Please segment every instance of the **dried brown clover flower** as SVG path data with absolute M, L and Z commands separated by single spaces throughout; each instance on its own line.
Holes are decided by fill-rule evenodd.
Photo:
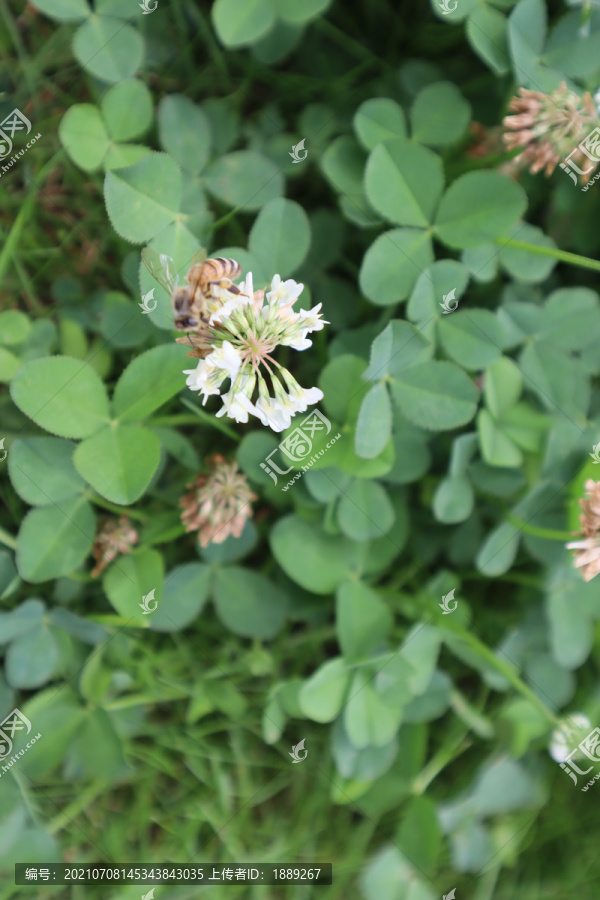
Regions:
M 192 490 L 181 497 L 179 504 L 182 509 L 181 518 L 188 532 L 197 531 L 200 546 L 204 548 L 211 543 L 220 544 L 231 535 L 239 539 L 247 520 L 253 513 L 251 503 L 258 498 L 250 489 L 246 476 L 239 469 L 236 461 L 227 461 L 220 454 L 215 454 L 206 461 L 212 471 L 208 473 L 197 476 L 196 481 L 188 485 Z
M 138 533 L 132 526 L 131 521 L 126 515 L 122 515 L 117 522 L 107 518 L 102 520 L 92 550 L 96 564 L 91 573 L 91 577 L 96 577 L 115 559 L 118 554 L 130 553 L 131 547 L 138 542 Z
M 568 543 L 565 547 L 575 551 L 574 566 L 580 568 L 583 579 L 587 582 L 600 573 L 600 483 L 590 479 L 585 483 L 586 499 L 581 498 L 579 502 L 583 511 L 580 517 L 581 533 L 577 536 L 581 539 Z
M 545 176 L 550 176 L 561 159 L 569 157 L 570 165 L 580 172 L 584 185 L 598 164 L 577 146 L 599 122 L 598 112 L 590 93 L 586 92 L 583 97 L 569 90 L 565 82 L 561 82 L 559 88 L 550 94 L 521 87 L 518 96 L 513 97 L 509 104 L 509 109 L 518 114 L 505 117 L 503 123 L 505 130 L 503 139 L 509 149 L 524 147 L 523 151 L 514 159 L 528 166 L 533 175 L 544 169 Z M 577 163 L 585 161 L 585 171 L 578 169 Z

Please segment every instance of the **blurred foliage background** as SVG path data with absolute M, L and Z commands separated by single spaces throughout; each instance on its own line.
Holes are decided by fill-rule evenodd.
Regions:
M 583 581 L 564 545 L 578 525 L 578 498 L 596 471 L 590 453 L 600 437 L 599 189 L 582 192 L 557 168 L 550 179 L 517 166 L 501 140 L 501 122 L 519 86 L 550 94 L 563 80 L 579 97 L 600 87 L 600 14 L 595 4 L 513 0 L 344 4 L 327 0 L 218 0 L 214 3 L 119 0 L 0 1 L 1 119 L 17 108 L 31 123 L 32 147 L 18 131 L 0 173 L 0 435 L 9 456 L 0 465 L 0 714 L 20 708 L 43 737 L 0 777 L 0 900 L 23 896 L 127 899 L 142 895 L 142 887 L 14 887 L 14 862 L 333 862 L 332 887 L 237 887 L 238 897 L 431 900 L 456 889 L 456 900 L 595 900 L 598 894 L 597 802 L 565 776 L 548 752 L 552 731 L 574 710 L 599 723 L 599 586 Z M 318 384 L 326 395 L 319 407 L 342 437 L 285 493 L 259 466 L 282 439 L 255 423 L 243 426 L 215 418 L 217 403 L 202 408 L 184 385 L 185 352 L 174 341 L 169 298 L 140 264 L 143 244 L 171 255 L 183 277 L 196 250 L 236 258 L 260 289 L 276 274 L 304 283 L 303 308 L 322 302 L 328 326 L 303 356 L 280 357 L 305 384 Z M 241 537 L 202 549 L 181 524 L 178 500 L 215 451 L 236 460 L 259 499 Z M 139 534 L 135 547 L 94 577 L 91 553 L 100 520 L 125 514 Z M 207 889 L 159 887 L 160 900 L 202 896 Z M 147 619 L 137 607 L 152 589 L 159 609 Z M 143 316 L 139 298 L 155 287 L 156 309 Z M 309 755 L 297 766 L 288 754 L 303 739 Z M 452 592 L 457 610 L 444 616 L 439 603 Z

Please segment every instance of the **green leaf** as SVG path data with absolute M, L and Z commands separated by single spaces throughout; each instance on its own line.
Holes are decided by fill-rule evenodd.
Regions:
M 52 630 L 46 624 L 40 623 L 36 628 L 19 638 L 10 645 L 6 654 L 5 665 L 7 682 L 14 688 L 30 690 L 39 687 L 44 684 L 51 678 L 57 667 L 59 660 L 59 647 Z
M 353 568 L 353 544 L 345 538 L 326 533 L 319 527 L 294 515 L 278 519 L 270 533 L 270 546 L 276 560 L 286 574 L 304 589 L 317 594 L 331 594 L 339 584 L 347 579 Z
M 351 402 L 355 404 L 357 411 L 361 401 L 358 395 L 364 395 L 368 391 L 369 387 L 361 377 L 365 369 L 366 364 L 364 360 L 350 354 L 343 354 L 329 361 L 321 373 L 318 383 L 324 394 L 323 404 L 328 415 L 337 421 L 345 421 L 349 414 Z
M 417 623 L 410 630 L 406 636 L 400 649 L 400 658 L 414 668 L 414 673 L 410 673 L 408 680 L 410 688 L 414 694 L 419 695 L 424 693 L 428 687 L 435 671 L 440 649 L 441 639 L 439 632 L 435 627 L 427 624 Z
M 337 519 L 341 530 L 349 538 L 356 541 L 364 541 L 373 538 L 378 538 L 390 531 L 395 521 L 395 513 L 387 493 L 383 487 L 376 482 L 366 479 L 357 479 L 344 491 L 337 510 Z
M 165 344 L 149 350 L 136 357 L 125 369 L 116 385 L 113 401 L 115 417 L 122 422 L 136 421 L 147 417 L 185 387 L 185 378 L 182 367 L 186 364 L 186 347 L 176 344 Z
M 390 400 L 387 387 L 382 381 L 373 386 L 362 402 L 356 425 L 355 436 L 355 452 L 360 458 L 372 459 L 380 455 L 385 448 L 391 436 L 392 424 L 392 413 Z
M 430 238 L 426 231 L 412 228 L 397 228 L 383 233 L 371 244 L 363 258 L 359 276 L 359 284 L 364 295 L 374 303 L 381 306 L 392 305 L 408 297 L 418 277 L 434 261 L 433 252 Z
M 37 583 L 68 574 L 80 566 L 90 550 L 95 536 L 95 527 L 94 516 L 91 506 L 82 498 L 73 498 L 62 501 L 57 505 L 30 510 L 23 521 L 17 539 L 17 565 L 20 576 L 26 581 Z
M 467 22 L 466 33 L 469 44 L 482 60 L 498 75 L 502 75 L 509 71 L 510 63 L 507 42 L 507 26 L 506 17 L 496 9 L 487 4 L 477 6 L 472 12 Z
M 0 645 L 9 643 L 38 628 L 42 622 L 46 609 L 44 602 L 37 599 L 28 599 L 10 612 L 0 612 Z
M 98 109 L 93 104 L 75 104 L 69 108 L 61 121 L 58 129 L 61 142 L 69 155 L 76 165 L 88 173 L 99 169 L 108 148 L 110 141 Z
M 104 171 L 129 167 L 135 164 L 153 152 L 149 147 L 136 144 L 114 144 L 109 147 L 103 162 Z
M 484 382 L 484 396 L 486 404 L 491 413 L 496 419 L 500 419 L 503 415 L 516 404 L 520 397 L 522 389 L 522 378 L 521 371 L 511 359 L 503 356 L 493 362 L 486 370 Z
M 458 300 L 465 291 L 469 281 L 469 272 L 464 264 L 455 260 L 437 260 L 419 276 L 407 304 L 406 314 L 408 318 L 415 322 L 426 323 L 433 317 L 443 315 L 443 305 L 444 297 L 451 294 L 447 301 L 451 306 L 453 299 Z
M 383 216 L 394 224 L 427 227 L 431 221 L 444 185 L 444 177 L 441 160 L 437 154 L 406 139 L 398 138 L 378 145 L 372 150 L 366 165 L 364 179 L 366 196 L 374 208 Z
M 31 321 L 27 315 L 18 310 L 7 310 L 0 313 L 0 344 L 9 345 L 20 344 L 26 340 L 31 331 Z
M 510 569 L 515 559 L 518 550 L 521 532 L 510 523 L 504 522 L 490 532 L 477 554 L 476 561 L 477 569 L 483 574 L 489 577 L 501 575 Z
M 162 599 L 154 613 L 148 615 L 151 630 L 162 632 L 174 632 L 182 630 L 197 618 L 203 610 L 208 597 L 210 586 L 210 569 L 202 563 L 189 563 L 177 567 L 166 575 L 163 588 Z
M 366 380 L 384 379 L 388 376 L 395 376 L 404 368 L 427 361 L 433 353 L 433 347 L 416 327 L 403 320 L 393 319 L 372 343 L 369 364 L 362 377 Z
M 187 437 L 175 429 L 165 426 L 154 426 L 150 430 L 156 435 L 163 446 L 169 454 L 186 468 L 193 471 L 201 468 L 198 454 L 194 445 Z
M 565 350 L 580 350 L 588 345 L 600 331 L 600 307 L 596 291 L 586 288 L 569 287 L 554 291 L 550 294 L 542 308 L 537 335 L 538 339 Z
M 429 873 L 433 873 L 441 848 L 442 836 L 435 802 L 429 796 L 417 796 L 408 801 L 402 820 L 397 832 L 397 843 L 399 847 L 406 856 L 419 870 Z
M 372 685 L 372 676 L 362 669 L 354 672 L 344 710 L 344 727 L 353 745 L 360 749 L 364 749 L 369 746 L 382 747 L 388 744 L 396 734 L 402 718 L 402 708 L 399 704 L 387 705 L 375 691 Z
M 157 601 L 159 610 L 164 602 L 163 590 L 164 568 L 162 555 L 158 551 L 148 548 L 143 548 L 130 554 L 119 556 L 118 561 L 111 565 L 102 579 L 103 588 L 113 608 L 124 618 L 128 620 L 134 619 L 133 624 L 150 627 L 149 620 L 155 613 L 145 614 L 140 605 L 148 594 L 154 593 L 148 602 L 149 607 Z
M 500 249 L 499 258 L 502 265 L 514 278 L 526 283 L 536 283 L 544 281 L 551 273 L 558 263 L 556 258 L 541 255 L 507 245 Z M 544 247 L 556 249 L 556 243 L 539 228 L 519 221 L 506 236 Z
M 431 430 L 449 430 L 465 424 L 471 420 L 475 413 L 478 396 L 477 389 L 464 372 L 452 363 L 440 361 L 431 361 L 404 370 L 398 374 L 392 384 L 392 394 L 402 413 L 408 420 L 423 428 Z
M 160 444 L 155 435 L 149 430 L 133 425 L 118 424 L 108 427 L 82 442 L 74 453 L 73 461 L 78 472 L 102 496 L 114 503 L 127 505 L 138 499 L 147 488 L 158 466 L 160 459 Z
M 275 274 L 280 274 L 283 280 L 292 274 L 304 261 L 309 249 L 311 237 L 309 219 L 300 205 L 284 198 L 275 198 L 264 205 L 253 225 L 248 240 L 248 250 L 259 259 L 265 271 L 269 273 L 269 279 Z
M 264 640 L 274 638 L 284 624 L 288 607 L 287 596 L 281 588 L 257 573 L 240 567 L 229 567 L 217 570 L 215 580 L 214 601 L 217 614 L 224 625 L 233 633 L 241 636 Z
M 128 348 L 136 346 L 146 340 L 152 332 L 152 327 L 148 321 L 148 317 L 140 312 L 139 306 L 131 301 L 126 295 L 115 291 L 109 291 L 105 296 L 101 316 L 100 331 L 113 348 Z
M 500 356 L 504 341 L 504 331 L 497 317 L 487 309 L 463 309 L 441 317 L 436 323 L 441 343 L 449 356 L 466 369 L 475 370 L 485 368 Z
M 348 670 L 344 660 L 340 657 L 324 663 L 305 683 L 300 691 L 299 701 L 302 711 L 308 718 L 321 723 L 329 722 L 336 718 L 343 704 L 350 680 L 351 674 Z
M 146 132 L 152 123 L 153 112 L 152 105 L 152 96 L 146 85 L 141 81 L 134 79 L 129 79 L 121 82 L 113 86 L 104 96 L 101 103 L 101 108 L 107 129 L 113 141 L 127 141 L 140 136 Z
M 119 235 L 131 243 L 143 244 L 162 232 L 178 215 L 182 189 L 182 175 L 177 163 L 168 154 L 152 153 L 128 168 L 107 172 L 104 185 L 104 193 L 107 211 L 112 224 Z
M 21 368 L 11 383 L 11 396 L 15 404 L 38 425 L 51 433 L 67 438 L 82 438 L 92 434 L 108 422 L 109 418 L 108 398 L 102 381 L 88 364 L 69 357 L 48 357 L 30 361 Z
M 523 457 L 521 451 L 510 438 L 504 432 L 501 426 L 497 424 L 486 410 L 482 408 L 477 417 L 477 426 L 483 460 L 489 465 L 504 467 L 516 467 L 522 465 Z
M 539 341 L 527 346 L 519 358 L 519 364 L 525 379 L 525 386 L 536 393 L 543 405 L 552 413 L 560 412 L 571 417 L 586 413 L 589 400 L 589 396 L 586 389 L 581 395 L 581 387 L 588 388 L 588 381 L 580 364 L 553 345 Z
M 185 170 L 195 173 L 201 172 L 209 159 L 211 147 L 211 129 L 209 120 L 205 112 L 185 96 L 177 94 L 163 96 L 158 109 L 158 126 L 161 145 L 179 164 Z
M 293 0 L 275 0 L 275 5 L 278 16 L 286 22 L 299 25 L 308 22 L 324 12 L 331 4 L 332 0 L 305 0 L 301 3 L 298 3 Z
M 436 82 L 420 91 L 413 104 L 410 115 L 413 140 L 425 144 L 440 146 L 456 143 L 465 133 L 471 117 L 471 107 L 457 87 L 452 82 Z
M 74 22 L 83 20 L 89 17 L 91 13 L 88 3 L 84 0 L 36 0 L 31 5 L 46 15 L 55 20 L 61 22 Z
M 275 0 L 217 0 L 212 6 L 211 16 L 214 27 L 221 42 L 228 48 L 235 48 L 249 45 L 256 42 L 269 32 L 275 23 L 276 17 L 276 5 Z
M 4 348 L 0 346 L 0 383 L 9 383 L 19 369 L 21 364 L 20 360 L 13 354 Z
M 384 643 L 390 632 L 393 624 L 393 615 L 376 592 L 360 582 L 347 582 L 339 586 L 336 597 L 336 631 L 343 655 L 348 658 L 359 658 L 373 653 Z
M 211 164 L 204 174 L 206 188 L 214 196 L 229 206 L 239 208 L 247 212 L 258 210 L 270 200 L 283 194 L 283 177 L 275 164 L 265 156 L 255 151 L 246 150 L 234 152 L 223 156 Z
M 46 506 L 81 493 L 86 485 L 73 467 L 72 457 L 75 446 L 72 442 L 56 438 L 28 438 L 17 440 L 13 443 L 8 461 L 9 473 L 14 489 L 28 504 L 36 506 Z
M 350 135 L 343 135 L 332 141 L 323 154 L 320 163 L 322 169 L 326 177 L 340 197 L 340 201 L 344 214 L 361 226 L 376 224 L 377 218 L 371 207 L 367 203 L 363 187 L 363 174 L 366 156 L 356 141 Z
M 474 505 L 474 491 L 468 478 L 461 474 L 447 477 L 441 481 L 436 490 L 433 500 L 433 510 L 436 520 L 446 524 L 454 524 L 465 521 L 472 513 Z
M 132 771 L 124 759 L 122 743 L 114 728 L 110 717 L 104 709 L 97 708 L 86 711 L 86 717 L 69 745 L 64 767 L 64 777 L 70 781 L 94 778 L 107 783 L 114 782 L 131 775 Z
M 73 41 L 73 51 L 76 58 L 84 69 L 100 80 L 112 83 L 118 82 L 128 78 L 136 72 L 142 62 L 144 47 L 144 42 L 136 30 L 118 19 L 106 16 L 92 15 L 76 32 Z
M 443 196 L 437 212 L 435 227 L 440 240 L 451 247 L 461 249 L 476 245 L 496 238 L 506 233 L 522 215 L 526 208 L 527 198 L 523 188 L 512 179 L 495 171 L 478 171 L 468 173 L 455 180 Z
M 353 123 L 354 130 L 362 146 L 368 151 L 372 150 L 376 145 L 389 140 L 406 137 L 406 124 L 403 109 L 396 101 L 385 97 L 377 97 L 365 101 L 358 108 L 354 116 Z

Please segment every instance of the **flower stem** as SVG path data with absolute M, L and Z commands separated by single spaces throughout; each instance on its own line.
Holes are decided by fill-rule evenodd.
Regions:
M 526 251 L 534 254 L 551 257 L 563 262 L 597 271 L 600 271 L 600 261 L 551 247 L 544 246 L 511 238 L 502 237 L 496 239 L 495 243 L 504 247 L 508 246 Z
M 544 528 L 531 525 L 522 521 L 510 513 L 506 511 L 505 516 L 509 522 L 527 534 L 536 537 L 554 540 L 569 541 L 573 538 L 573 534 L 570 532 Z
M 88 497 L 93 503 L 105 509 L 119 514 L 128 516 L 129 518 L 138 520 L 142 522 L 147 522 L 149 518 L 147 514 L 134 510 L 128 507 L 119 506 L 94 494 L 89 493 Z
M 11 549 L 15 550 L 17 545 L 16 539 L 2 528 L 0 528 L 0 542 Z
M 197 417 L 206 424 L 211 426 L 221 431 L 239 443 L 241 437 L 232 429 L 214 417 L 205 412 L 188 400 L 182 398 L 181 401 L 185 407 L 194 412 Z

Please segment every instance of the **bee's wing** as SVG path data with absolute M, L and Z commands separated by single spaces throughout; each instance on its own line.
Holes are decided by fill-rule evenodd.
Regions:
M 206 261 L 206 252 L 204 249 L 200 249 L 193 255 L 188 263 L 188 270 L 196 265 L 200 265 Z
M 171 295 L 179 283 L 178 277 L 173 259 L 165 254 L 160 254 L 156 251 L 146 246 L 142 251 L 142 259 L 146 267 L 159 284 L 165 288 Z

